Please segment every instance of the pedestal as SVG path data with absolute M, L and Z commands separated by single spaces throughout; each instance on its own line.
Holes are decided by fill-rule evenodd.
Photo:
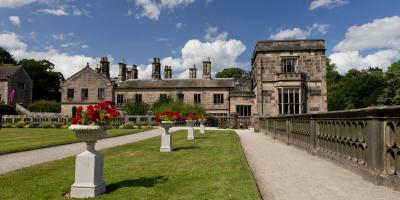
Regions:
M 204 122 L 200 122 L 200 133 L 203 134 L 205 133 L 205 127 Z
M 170 133 L 169 132 L 169 128 L 167 127 L 163 129 L 165 130 L 164 131 L 161 136 L 161 143 L 160 152 L 171 152 L 172 150 L 172 146 L 171 148 L 172 142 L 172 138 Z
M 94 197 L 105 192 L 106 188 L 106 184 L 103 180 L 103 155 L 98 152 L 96 152 L 94 147 L 96 142 L 91 140 L 90 142 L 86 142 L 87 148 L 84 152 L 80 153 L 76 158 L 75 177 L 75 181 L 71 188 L 71 198 L 85 198 Z
M 195 121 L 193 120 L 187 120 L 186 123 L 187 121 L 188 130 L 187 139 L 190 140 L 194 140 L 194 128 L 193 128 Z

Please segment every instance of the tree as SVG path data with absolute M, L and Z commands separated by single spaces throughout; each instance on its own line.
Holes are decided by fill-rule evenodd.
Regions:
M 385 75 L 386 82 L 386 86 L 382 92 L 383 93 L 379 96 L 378 101 L 380 104 L 391 105 L 399 105 L 400 103 L 400 60 L 398 61 L 393 63 L 388 69 L 388 70 Z
M 17 63 L 11 54 L 3 48 L 1 46 L 0 49 L 0 66 L 5 64 L 9 64 L 14 65 Z
M 60 103 L 55 101 L 41 100 L 37 100 L 28 106 L 28 110 L 32 112 L 48 112 L 59 113 L 61 110 L 61 105 Z
M 241 77 L 243 72 L 246 72 L 242 69 L 238 68 L 225 68 L 222 72 L 218 72 L 216 75 L 216 78 L 239 78 Z
M 33 82 L 33 99 L 36 100 L 43 99 L 61 101 L 60 84 L 64 79 L 62 73 L 54 71 L 54 64 L 47 60 L 41 60 L 37 61 L 32 59 L 24 59 L 17 63 L 21 65 L 31 78 Z

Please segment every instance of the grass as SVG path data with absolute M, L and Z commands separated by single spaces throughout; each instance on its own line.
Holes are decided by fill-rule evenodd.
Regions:
M 39 128 L 2 128 L 0 131 L 0 155 L 3 154 L 28 150 L 59 145 L 72 143 L 79 142 L 75 137 L 72 131 L 65 129 L 55 129 L 51 128 L 47 129 Z M 152 128 L 143 128 L 141 129 L 111 129 L 107 131 L 107 137 L 113 137 L 125 135 L 132 134 L 149 130 Z
M 160 138 L 158 137 L 122 146 L 112 148 L 100 151 L 105 155 L 104 176 L 107 186 L 107 192 L 95 199 L 136 199 L 145 200 L 170 199 L 174 200 L 195 199 L 203 200 L 220 199 L 260 199 L 256 184 L 248 167 L 237 136 L 231 131 L 207 131 L 205 135 L 196 134 L 196 140 L 187 141 L 185 130 L 173 134 L 173 145 L 174 151 L 170 153 L 159 153 Z M 62 194 L 68 192 L 74 180 L 74 157 L 58 160 L 11 172 L 0 176 L 0 199 L 63 199 Z

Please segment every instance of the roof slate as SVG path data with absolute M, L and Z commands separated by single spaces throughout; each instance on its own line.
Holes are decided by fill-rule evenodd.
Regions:
M 13 75 L 15 72 L 21 68 L 21 66 L 0 66 L 0 80 L 8 80 L 8 77 Z
M 138 89 L 143 89 L 143 88 L 147 89 L 170 88 L 230 88 L 234 87 L 234 79 L 215 79 L 211 80 L 193 79 L 173 79 L 171 80 L 129 80 L 122 82 L 118 83 L 118 88 L 125 89 L 129 89 L 133 88 Z

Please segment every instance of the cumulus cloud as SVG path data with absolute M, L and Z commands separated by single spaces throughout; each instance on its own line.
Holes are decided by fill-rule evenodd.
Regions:
M 309 26 L 303 29 L 299 28 L 286 29 L 278 31 L 277 33 L 270 35 L 270 39 L 276 40 L 291 39 L 305 39 L 315 34 L 319 34 L 323 35 L 327 33 L 328 31 L 329 25 L 327 24 L 321 24 L 315 23 L 311 26 Z
M 215 36 L 213 40 L 201 41 L 197 39 L 193 39 L 188 41 L 181 50 L 181 57 L 167 57 L 160 59 L 163 67 L 166 65 L 172 66 L 174 78 L 188 78 L 188 68 L 196 64 L 198 71 L 198 76 L 201 77 L 202 73 L 202 62 L 209 58 L 212 62 L 212 74 L 222 70 L 227 67 L 244 67 L 244 64 L 237 61 L 238 57 L 246 50 L 246 46 L 239 40 L 233 39 L 228 39 L 225 37 L 221 37 L 217 40 L 215 40 Z M 145 78 L 147 79 L 151 77 L 151 64 L 146 65 L 140 65 L 139 70 L 139 74 L 141 78 Z M 217 36 L 221 34 L 217 32 L 213 34 Z
M 10 16 L 9 18 L 10 22 L 16 26 L 18 26 L 18 28 L 21 24 L 20 19 L 18 16 Z
M 64 33 L 52 34 L 52 38 L 56 40 L 65 40 L 69 37 L 73 37 L 75 34 L 72 32 L 68 33 Z
M 334 48 L 335 51 L 346 51 L 359 50 L 374 49 L 387 48 L 400 49 L 400 16 L 394 16 L 392 17 L 388 17 L 381 19 L 376 19 L 372 22 L 358 26 L 353 26 L 348 29 L 345 36 L 345 39 L 337 44 Z
M 204 37 L 205 40 L 208 41 L 212 41 L 210 42 L 214 41 L 221 40 L 226 40 L 227 36 L 228 38 L 228 34 L 227 32 L 219 33 L 218 31 L 218 27 L 216 27 L 210 26 L 210 27 L 206 29 L 206 33 Z
M 314 10 L 320 8 L 332 8 L 344 5 L 350 2 L 347 0 L 314 0 L 310 3 L 309 8 L 310 10 Z
M 61 52 L 57 50 L 52 47 L 48 47 L 45 51 L 34 51 L 28 50 L 28 45 L 22 41 L 20 37 L 16 34 L 12 32 L 4 32 L 0 32 L 0 46 L 5 48 L 18 60 L 24 59 L 24 58 L 40 60 L 41 59 L 46 59 L 55 64 L 55 70 L 63 73 L 66 78 L 67 78 L 82 69 L 88 61 L 93 68 L 98 62 L 99 58 L 96 58 L 83 55 L 72 55 L 67 53 Z M 111 72 L 114 76 L 116 73 L 115 68 Z
M 37 10 L 37 12 L 42 13 L 58 16 L 68 16 L 69 14 L 70 13 L 66 12 L 64 8 L 55 8 L 53 9 L 41 9 Z
M 394 62 L 400 59 L 400 16 L 394 16 L 392 17 L 388 17 L 381 19 L 375 19 L 374 21 L 358 26 L 353 26 L 348 29 L 346 33 L 345 38 L 334 47 L 335 54 L 334 52 L 330 57 L 337 66 L 340 73 L 346 73 L 349 69 L 354 68 L 360 69 L 370 67 L 368 66 L 384 68 L 384 70 Z
M 165 10 L 173 11 L 178 7 L 185 6 L 193 3 L 195 1 L 193 0 L 135 0 L 135 4 L 139 7 L 141 8 L 140 14 L 137 16 L 142 17 L 146 17 L 152 20 L 153 20 L 157 21 L 162 11 Z

